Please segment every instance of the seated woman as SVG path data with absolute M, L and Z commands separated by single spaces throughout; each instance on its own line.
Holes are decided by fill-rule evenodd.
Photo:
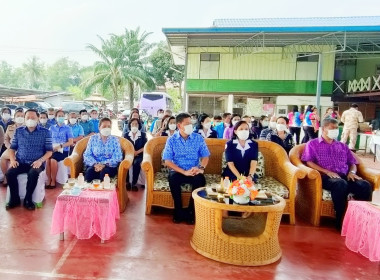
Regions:
M 287 153 L 293 148 L 294 144 L 294 142 L 292 134 L 287 132 L 289 121 L 290 120 L 286 117 L 278 117 L 276 123 L 276 129 L 270 131 L 267 135 L 266 140 L 274 142 L 278 144 L 284 148 Z
M 5 175 L 8 169 L 8 165 L 10 160 L 9 149 L 11 145 L 16 129 L 21 126 L 24 125 L 24 113 L 22 108 L 16 108 L 14 116 L 14 119 L 15 123 L 13 124 L 8 125 L 8 127 L 4 135 L 4 144 L 7 149 L 3 153 L 0 158 L 1 164 L 1 169 L 3 173 Z M 3 184 L 7 186 L 7 181 L 6 176 L 4 176 Z
M 227 175 L 232 182 L 242 175 L 247 177 L 250 180 L 256 180 L 257 176 L 255 173 L 258 157 L 258 146 L 257 142 L 248 139 L 250 133 L 248 124 L 244 121 L 239 121 L 234 127 L 233 136 L 231 140 L 227 142 L 225 152 L 225 156 L 227 164 L 223 171 L 222 176 L 227 178 Z
M 195 132 L 199 134 L 204 138 L 217 138 L 217 132 L 213 129 L 211 125 L 211 121 L 210 117 L 206 114 L 202 114 L 199 118 L 198 123 L 194 131 Z
M 138 178 L 140 174 L 141 169 L 141 165 L 143 158 L 143 153 L 144 147 L 147 141 L 146 133 L 140 131 L 141 127 L 141 124 L 137 118 L 132 118 L 128 124 L 130 132 L 122 136 L 133 144 L 135 152 L 134 151 L 133 172 L 132 181 L 132 185 L 130 185 L 128 179 L 127 186 L 127 190 L 131 190 L 131 186 L 133 191 L 138 191 L 137 184 Z
M 144 124 L 145 123 L 141 120 L 138 109 L 134 108 L 131 112 L 129 118 L 129 120 L 125 122 L 123 129 L 122 135 L 129 133 L 129 126 L 128 124 L 131 119 L 136 118 L 138 119 L 141 125 L 140 131 L 145 133 L 146 132 Z
M 96 179 L 104 180 L 103 179 L 106 173 L 111 177 L 116 176 L 118 170 L 118 166 L 122 159 L 122 151 L 119 140 L 116 136 L 111 136 L 111 129 L 112 123 L 109 118 L 102 118 L 99 123 L 99 131 L 101 132 L 91 136 L 89 140 L 85 151 L 83 155 L 85 167 L 86 167 L 85 178 L 86 182 L 90 182 Z
M 52 136 L 53 148 L 53 153 L 51 158 L 47 160 L 46 168 L 47 182 L 46 189 L 52 189 L 56 187 L 56 177 L 58 169 L 58 163 L 68 157 L 70 147 L 73 143 L 73 135 L 72 130 L 69 126 L 65 124 L 65 114 L 62 110 L 58 110 L 55 114 L 57 123 L 49 128 L 51 132 Z
M 162 133 L 165 132 L 168 122 L 168 121 L 170 117 L 169 115 L 164 115 L 164 116 L 160 122 L 160 124 L 158 128 L 157 129 L 156 133 L 152 134 L 153 137 L 156 137 L 163 136 Z
M 169 137 L 173 135 L 177 130 L 177 126 L 176 122 L 175 117 L 172 116 L 168 118 L 167 124 L 165 129 L 162 133 L 161 136 L 169 136 Z
M 239 122 L 241 120 L 241 116 L 238 114 L 233 114 L 230 120 L 230 124 L 229 127 L 226 127 L 223 134 L 223 139 L 232 139 L 232 138 L 234 134 L 234 128 L 235 124 Z
M 248 124 L 250 133 L 249 138 L 249 139 L 253 140 L 254 139 L 258 139 L 258 136 L 252 127 L 252 124 L 251 117 L 250 117 L 247 115 L 246 115 L 242 117 L 242 120 L 246 122 Z

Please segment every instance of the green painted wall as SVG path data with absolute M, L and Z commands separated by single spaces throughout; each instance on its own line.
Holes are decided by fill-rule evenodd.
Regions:
M 288 94 L 311 95 L 315 95 L 316 91 L 316 81 L 298 81 L 276 80 L 215 80 L 205 79 L 201 80 L 197 79 L 187 79 L 187 93 L 205 93 L 209 92 L 220 93 L 254 93 L 271 95 L 276 94 Z M 333 81 L 322 81 L 322 95 L 331 95 L 333 86 Z
M 359 59 L 357 60 L 356 73 L 356 79 L 365 78 L 370 76 L 375 75 L 376 71 L 376 66 L 379 65 L 380 65 L 380 58 L 372 58 L 368 59 L 368 55 L 367 57 L 363 57 L 367 59 Z

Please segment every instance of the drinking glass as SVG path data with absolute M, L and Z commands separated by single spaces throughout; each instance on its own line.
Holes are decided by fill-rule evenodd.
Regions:
M 101 181 L 98 179 L 94 179 L 93 182 L 93 186 L 94 188 L 98 188 L 100 185 Z
M 68 181 L 68 183 L 71 189 L 73 186 L 74 186 L 76 181 L 75 178 L 69 178 Z

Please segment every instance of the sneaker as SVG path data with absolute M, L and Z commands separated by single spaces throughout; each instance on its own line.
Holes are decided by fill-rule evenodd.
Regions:
M 14 202 L 10 202 L 6 204 L 6 210 L 9 210 L 17 207 L 21 205 L 21 202 L 20 201 L 15 203 Z

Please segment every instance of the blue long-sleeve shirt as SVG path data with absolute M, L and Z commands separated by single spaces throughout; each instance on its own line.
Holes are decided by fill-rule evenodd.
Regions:
M 116 136 L 111 136 L 113 135 L 108 136 L 106 141 L 104 143 L 99 133 L 91 136 L 88 142 L 87 147 L 85 151 L 83 156 L 84 158 L 84 162 L 86 166 L 93 166 L 98 163 L 109 165 L 111 167 L 117 167 L 120 162 L 121 162 L 122 158 L 122 152 L 119 140 Z

